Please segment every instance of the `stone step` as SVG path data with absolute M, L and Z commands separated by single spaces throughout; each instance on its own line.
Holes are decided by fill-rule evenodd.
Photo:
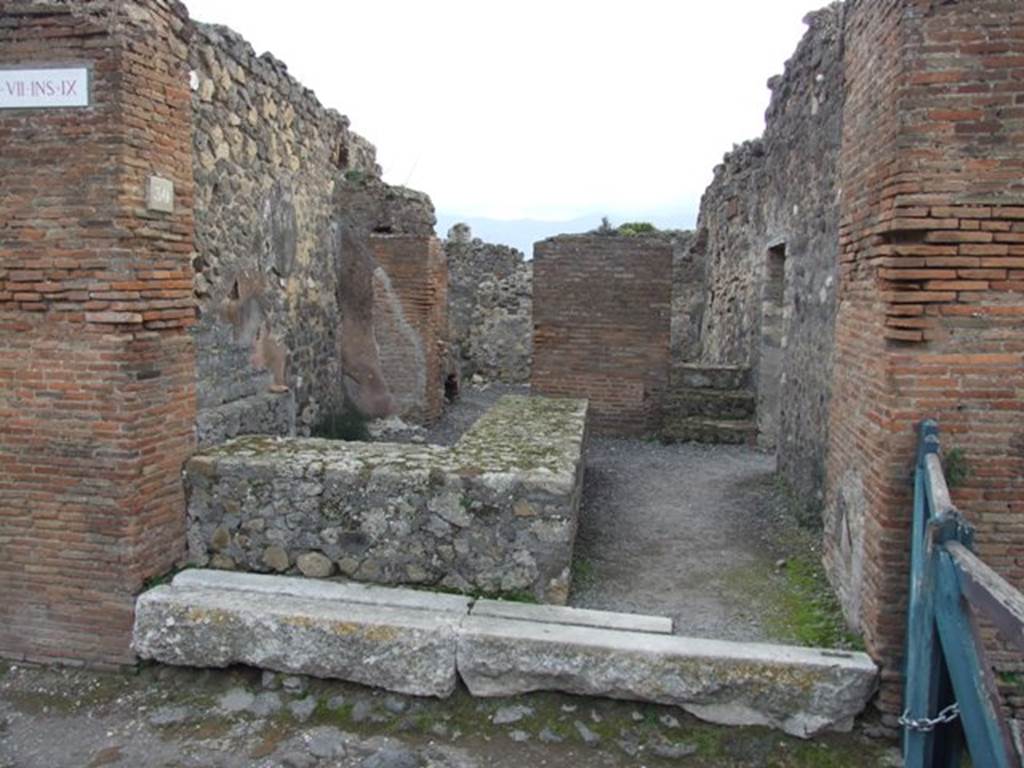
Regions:
M 279 591 L 170 584 L 145 591 L 137 600 L 132 646 L 140 657 L 172 665 L 202 667 L 224 667 L 238 663 L 282 672 L 345 680 L 410 695 L 446 697 L 455 691 L 457 680 L 455 661 L 457 630 L 466 613 L 453 610 L 377 605 L 293 594 L 287 584 Z M 286 577 L 268 577 L 292 581 Z
M 675 418 L 670 416 L 664 419 L 659 436 L 663 442 L 694 442 L 716 444 L 755 444 L 757 436 L 756 423 L 751 420 L 727 420 L 698 417 L 689 417 Z
M 452 694 L 460 676 L 474 695 L 495 696 L 546 690 L 676 705 L 707 721 L 730 725 L 768 725 L 805 738 L 827 729 L 848 729 L 874 693 L 878 670 L 865 654 L 774 645 L 718 641 L 667 634 L 672 622 L 667 618 L 481 600 L 411 590 L 218 571 L 185 571 L 170 584 L 145 591 L 137 600 L 133 645 L 141 657 L 179 666 L 218 667 L 241 663 L 278 671 L 340 679 L 414 695 L 444 697 Z
M 710 365 L 687 363 L 672 366 L 670 377 L 671 387 L 725 390 L 746 390 L 751 388 L 751 370 L 746 367 L 731 365 Z
M 699 416 L 724 420 L 753 418 L 756 410 L 756 398 L 752 392 L 741 390 L 737 391 L 693 388 L 681 388 L 667 392 L 663 411 L 678 417 L 695 417 Z

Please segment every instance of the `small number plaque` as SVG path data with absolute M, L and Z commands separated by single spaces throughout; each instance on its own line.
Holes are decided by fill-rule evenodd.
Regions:
M 174 186 L 172 181 L 168 179 L 156 176 L 150 176 L 148 182 L 146 199 L 147 209 L 154 211 L 172 213 L 174 209 Z

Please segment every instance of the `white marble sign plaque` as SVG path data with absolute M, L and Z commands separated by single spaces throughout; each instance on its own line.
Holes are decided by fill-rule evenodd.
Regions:
M 172 181 L 168 179 L 156 176 L 149 176 L 148 181 L 146 199 L 146 203 L 149 210 L 172 213 L 174 210 L 174 185 Z
M 0 69 L 0 109 L 66 107 L 80 107 L 89 105 L 89 84 L 88 69 L 84 67 L 70 68 L 12 69 Z

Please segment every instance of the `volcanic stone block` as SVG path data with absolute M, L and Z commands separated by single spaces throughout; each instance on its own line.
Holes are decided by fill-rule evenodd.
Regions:
M 140 657 L 175 665 L 202 667 L 223 667 L 238 663 L 285 672 L 341 679 L 411 695 L 447 697 L 456 687 L 456 627 L 463 615 L 453 612 L 361 604 L 293 595 L 284 592 L 226 589 L 172 584 L 151 589 L 137 599 L 133 646 Z
M 677 636 L 537 623 L 469 615 L 461 624 L 458 654 L 458 672 L 474 696 L 508 696 L 544 689 L 679 706 L 704 720 L 727 725 L 765 725 L 779 728 L 792 735 L 807 738 L 827 729 L 848 730 L 876 689 L 877 669 L 865 654 L 750 643 L 736 643 Z

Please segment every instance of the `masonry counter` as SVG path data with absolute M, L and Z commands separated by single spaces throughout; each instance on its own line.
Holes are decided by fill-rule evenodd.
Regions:
M 338 575 L 365 582 L 430 586 L 475 594 L 565 604 L 569 595 L 572 553 L 581 501 L 588 409 L 586 400 L 505 396 L 453 446 L 347 442 L 308 438 L 242 437 L 196 455 L 186 465 L 189 559 L 193 565 L 258 572 L 295 573 L 322 578 Z

